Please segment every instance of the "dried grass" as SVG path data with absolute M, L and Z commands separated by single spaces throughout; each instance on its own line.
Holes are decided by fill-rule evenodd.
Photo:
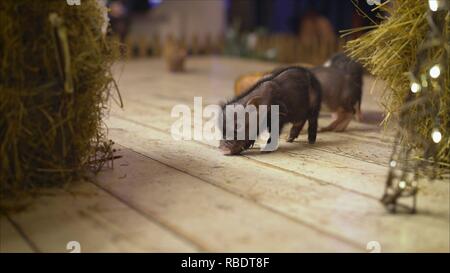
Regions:
M 112 157 L 111 142 L 106 141 L 102 117 L 106 108 L 111 89 L 115 83 L 109 70 L 117 55 L 116 46 L 102 33 L 101 28 L 104 21 L 102 11 L 95 0 L 84 0 L 80 6 L 68 6 L 66 1 L 56 0 L 39 1 L 27 0 L 2 0 L 0 4 L 0 188 L 0 200 L 4 202 L 6 197 L 18 199 L 22 192 L 29 192 L 38 187 L 60 186 L 79 178 L 88 170 L 98 171 L 104 163 Z
M 433 47 L 422 59 L 426 60 L 418 74 L 425 74 L 432 65 L 441 59 L 446 73 L 440 76 L 443 89 L 438 89 L 438 81 L 433 80 L 430 91 L 425 98 L 426 104 L 418 104 L 412 107 L 406 107 L 406 99 L 410 92 L 411 76 L 410 69 L 416 65 L 416 55 L 426 39 L 430 28 L 427 21 L 427 14 L 428 8 L 427 1 L 419 0 L 398 0 L 392 3 L 387 2 L 377 8 L 387 12 L 390 16 L 379 25 L 358 39 L 348 42 L 346 47 L 348 54 L 361 62 L 372 74 L 386 82 L 390 89 L 385 91 L 382 101 L 386 111 L 385 123 L 392 121 L 397 121 L 402 112 L 402 126 L 409 131 L 409 137 L 402 139 L 405 144 L 421 149 L 430 138 L 437 118 L 440 122 L 440 127 L 443 137 L 437 148 L 437 159 L 446 167 L 450 161 L 450 71 L 448 57 L 449 45 Z M 448 41 L 450 30 L 450 14 L 443 12 L 440 17 L 444 23 L 444 36 Z M 426 107 L 428 113 L 422 116 L 420 107 Z M 349 31 L 346 35 L 358 30 Z

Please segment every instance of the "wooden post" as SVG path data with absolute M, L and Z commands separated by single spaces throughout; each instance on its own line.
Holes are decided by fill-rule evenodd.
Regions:
M 159 34 L 154 34 L 152 39 L 151 46 L 152 51 L 152 55 L 157 56 L 161 56 L 161 47 L 160 38 Z
M 212 42 L 211 33 L 207 33 L 205 37 L 204 49 L 205 53 L 206 54 L 208 55 L 213 53 L 213 46 Z
M 125 42 L 125 55 L 127 59 L 130 59 L 134 57 L 134 38 L 133 36 L 127 36 Z
M 219 54 L 223 54 L 224 53 L 225 43 L 225 38 L 223 33 L 220 33 L 217 37 L 217 39 L 214 48 L 215 53 Z
M 193 55 L 198 55 L 200 52 L 199 38 L 197 34 L 194 34 L 192 38 L 191 50 Z
M 147 57 L 148 47 L 148 41 L 146 37 L 144 36 L 139 38 L 138 47 L 139 57 L 143 58 Z

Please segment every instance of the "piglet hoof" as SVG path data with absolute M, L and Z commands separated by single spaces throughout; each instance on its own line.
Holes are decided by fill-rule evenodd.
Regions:
M 308 140 L 308 143 L 311 144 L 315 144 L 316 140 Z
M 295 138 L 290 138 L 292 137 L 288 138 L 286 141 L 289 143 L 292 143 L 293 142 Z
M 231 150 L 221 150 L 222 155 L 229 156 L 231 156 L 232 155 Z
M 363 122 L 363 115 L 361 111 L 357 110 L 355 114 L 354 115 L 354 116 L 356 120 L 356 121 L 361 122 Z
M 219 148 L 222 154 L 226 156 L 230 156 L 237 155 L 240 153 L 236 153 L 231 150 L 231 149 L 223 147 L 221 147 Z
M 344 129 L 340 128 L 341 129 L 336 129 L 332 131 L 340 133 L 345 131 L 345 127 Z

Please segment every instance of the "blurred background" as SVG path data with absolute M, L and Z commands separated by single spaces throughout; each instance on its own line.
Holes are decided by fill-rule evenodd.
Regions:
M 379 20 L 371 10 L 375 7 L 372 0 L 250 0 L 110 0 L 106 3 L 110 9 L 110 19 L 113 33 L 127 46 L 126 54 L 130 58 L 138 58 L 163 55 L 165 46 L 168 42 L 175 43 L 177 47 L 185 49 L 187 55 L 222 54 L 245 58 L 254 58 L 284 63 L 303 62 L 301 63 L 320 64 L 333 53 L 340 50 L 347 40 L 356 36 L 340 37 L 340 31 L 370 25 Z M 361 15 L 367 14 L 370 19 Z

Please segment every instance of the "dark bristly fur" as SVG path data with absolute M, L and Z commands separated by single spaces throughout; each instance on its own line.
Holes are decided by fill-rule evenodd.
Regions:
M 355 114 L 358 121 L 362 118 L 360 107 L 362 96 L 362 79 L 364 71 L 362 65 L 354 61 L 343 53 L 337 53 L 330 58 L 328 65 L 318 66 L 310 69 L 320 82 L 322 89 L 322 98 L 323 102 L 331 111 L 337 113 L 337 118 L 331 124 L 320 130 L 324 131 L 344 131 Z
M 360 112 L 360 107 L 362 99 L 362 87 L 363 81 L 364 67 L 359 63 L 353 60 L 344 53 L 340 52 L 342 53 L 337 53 L 331 57 L 330 62 L 330 67 L 336 68 L 336 69 L 340 70 L 349 76 L 352 83 L 355 89 L 354 94 L 355 92 L 356 99 L 355 103 L 357 103 L 355 111 Z
M 311 69 L 313 73 L 320 82 L 322 90 L 322 101 L 332 112 L 336 112 L 341 109 L 352 114 L 356 112 L 356 108 L 359 103 L 361 89 L 353 81 L 349 75 L 342 71 L 333 67 L 318 66 Z
M 244 107 L 250 102 L 256 106 L 261 105 L 279 105 L 280 114 L 279 119 L 280 133 L 283 126 L 287 123 L 293 123 L 288 141 L 292 142 L 299 134 L 306 121 L 308 121 L 309 126 L 308 131 L 308 139 L 310 143 L 314 143 L 316 139 L 317 128 L 321 102 L 321 89 L 320 84 L 314 75 L 306 68 L 296 66 L 292 66 L 275 70 L 269 75 L 260 80 L 245 92 L 229 101 L 222 107 L 223 112 L 227 105 L 243 105 Z M 224 138 L 220 144 L 220 148 L 228 154 L 238 154 L 253 145 L 254 140 L 250 140 L 247 134 L 245 140 L 225 140 L 226 129 L 222 127 Z M 270 113 L 267 116 L 267 122 L 269 133 L 271 128 Z M 252 102 L 257 98 L 259 102 L 256 105 Z M 222 115 L 224 119 L 223 125 L 226 124 L 225 115 Z

